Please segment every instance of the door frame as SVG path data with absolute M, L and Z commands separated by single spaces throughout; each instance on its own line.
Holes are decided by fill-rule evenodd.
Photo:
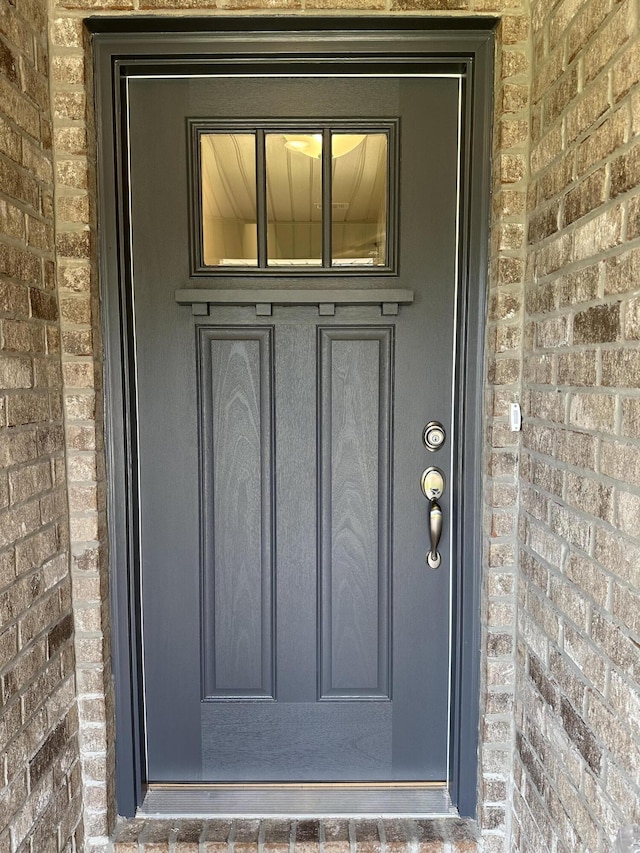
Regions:
M 485 310 L 488 270 L 491 131 L 495 18 L 361 17 L 295 17 L 92 17 L 85 21 L 93 40 L 98 168 L 98 253 L 105 363 L 105 440 L 107 464 L 111 619 L 116 722 L 116 794 L 119 814 L 133 817 L 146 794 L 144 713 L 138 528 L 135 361 L 133 336 L 127 171 L 126 85 L 130 76 L 192 73 L 238 65 L 252 69 L 312 62 L 359 58 L 364 61 L 434 72 L 456 70 L 463 78 L 460 235 L 458 267 L 457 366 L 454 471 L 458 473 L 450 488 L 457 497 L 451 532 L 455 570 L 452 576 L 452 648 L 449 794 L 460 815 L 476 817 L 479 731 L 480 678 L 482 514 L 481 471 Z M 463 456 L 473 464 L 460 465 Z

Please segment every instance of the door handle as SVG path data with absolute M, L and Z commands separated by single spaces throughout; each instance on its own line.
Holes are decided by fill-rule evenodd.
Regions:
M 427 566 L 436 570 L 441 564 L 441 554 L 437 551 L 441 536 L 443 523 L 443 514 L 438 501 L 445 489 L 445 478 L 443 472 L 437 467 L 428 467 L 423 473 L 421 479 L 421 489 L 426 499 L 430 502 L 429 515 L 429 528 L 431 548 L 426 557 Z
M 429 523 L 430 531 L 431 549 L 426 556 L 426 561 L 430 568 L 436 569 L 440 566 L 441 560 L 441 556 L 437 549 L 440 540 L 442 529 L 442 511 L 437 501 L 435 499 L 431 501 L 429 513 Z

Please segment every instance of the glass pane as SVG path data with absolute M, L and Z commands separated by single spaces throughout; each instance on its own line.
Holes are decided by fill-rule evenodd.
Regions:
M 254 134 L 213 133 L 201 135 L 203 255 L 205 266 L 257 266 L 256 183 L 256 143 Z
M 267 206 L 268 223 L 267 236 L 267 266 L 306 265 L 318 266 L 322 264 L 322 137 L 321 133 L 285 134 L 267 133 L 265 138 Z
M 334 134 L 332 136 L 332 266 L 387 265 L 388 160 L 387 153 L 387 133 L 361 134 Z

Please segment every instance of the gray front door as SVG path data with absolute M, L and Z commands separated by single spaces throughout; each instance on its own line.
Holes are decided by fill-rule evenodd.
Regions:
M 422 470 L 434 464 L 451 479 L 457 261 L 460 80 L 454 76 L 348 76 L 348 68 L 320 77 L 269 74 L 131 79 L 129 86 L 129 117 L 133 306 L 139 448 L 141 599 L 148 778 L 150 782 L 331 781 L 444 781 L 447 777 L 451 659 L 452 496 L 448 487 L 440 501 L 444 522 L 439 569 L 427 567 L 429 505 L 419 489 Z M 322 261 L 322 249 L 283 249 L 278 263 L 267 264 L 277 214 L 259 153 L 244 179 L 270 223 L 251 228 L 255 256 L 207 259 L 203 244 L 201 129 L 235 144 L 243 137 L 259 152 L 269 134 L 289 140 L 302 132 L 329 143 L 337 133 L 386 136 L 385 255 L 378 270 L 365 234 L 368 257 L 331 265 Z M 325 154 L 319 182 L 308 188 L 309 226 L 325 247 L 338 239 L 336 223 L 348 203 L 331 196 L 334 221 L 326 225 L 327 195 L 321 184 L 337 166 Z M 447 436 L 441 449 L 429 453 L 421 439 L 426 422 L 442 422 Z M 293 187 L 296 151 L 290 147 L 286 158 Z

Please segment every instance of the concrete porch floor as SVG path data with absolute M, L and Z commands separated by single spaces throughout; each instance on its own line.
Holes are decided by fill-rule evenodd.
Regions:
M 426 820 L 397 819 L 363 820 L 325 819 L 321 820 L 201 820 L 187 819 L 171 820 L 151 819 L 123 821 L 117 826 L 113 842 L 113 853 L 405 853 L 476 853 L 480 848 L 475 821 L 453 818 Z

